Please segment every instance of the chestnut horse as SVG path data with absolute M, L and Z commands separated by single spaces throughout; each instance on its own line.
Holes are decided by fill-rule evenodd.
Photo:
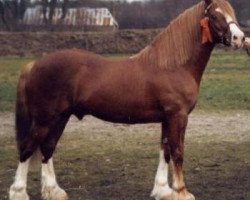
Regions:
M 19 163 L 14 182 L 10 189 L 9 196 L 11 200 L 29 200 L 26 190 L 28 167 L 34 156 L 40 154 L 42 175 L 42 198 L 48 200 L 64 200 L 68 198 L 64 190 L 60 188 L 57 182 L 53 167 L 52 155 L 71 114 L 80 119 L 89 114 L 104 120 L 112 122 L 133 124 L 138 123 L 153 123 L 157 122 L 162 124 L 160 159 L 156 175 L 152 196 L 158 200 L 194 200 L 194 196 L 187 190 L 184 182 L 183 171 L 184 136 L 189 114 L 195 107 L 202 75 L 215 45 L 219 42 L 237 49 L 243 46 L 244 38 L 244 33 L 240 30 L 233 9 L 227 0 L 204 0 L 187 10 L 174 20 L 145 48 L 133 57 L 121 59 L 106 58 L 83 50 L 64 50 L 49 54 L 34 62 L 29 64 L 22 73 L 17 87 L 16 116 L 16 136 L 19 153 Z M 168 167 L 171 159 L 173 167 L 173 184 L 170 188 L 168 181 Z

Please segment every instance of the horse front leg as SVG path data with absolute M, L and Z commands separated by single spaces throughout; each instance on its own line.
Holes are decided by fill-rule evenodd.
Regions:
M 169 121 L 169 131 L 168 140 L 170 148 L 170 153 L 173 166 L 173 189 L 172 200 L 193 200 L 195 199 L 193 195 L 187 191 L 187 189 L 184 180 L 183 169 L 184 147 L 184 137 L 188 119 L 188 115 L 184 112 L 182 113 L 180 112 L 170 116 Z
M 159 163 L 157 171 L 155 178 L 154 188 L 153 189 L 151 195 L 153 197 L 157 200 L 167 199 L 171 199 L 171 196 L 173 191 L 169 186 L 168 178 L 168 174 L 170 158 L 170 148 L 167 137 L 168 136 L 169 128 L 168 124 L 166 123 L 162 123 L 162 132 L 161 145 L 161 149 L 159 155 Z

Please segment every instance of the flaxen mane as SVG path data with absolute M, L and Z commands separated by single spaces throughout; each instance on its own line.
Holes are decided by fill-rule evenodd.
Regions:
M 197 49 L 200 46 L 196 44 L 201 42 L 201 36 L 200 21 L 204 14 L 205 6 L 205 2 L 200 2 L 200 3 L 187 10 L 169 24 L 169 26 L 162 31 L 153 41 L 152 43 L 136 55 L 134 57 L 158 67 L 163 68 L 170 68 L 179 67 L 189 62 L 193 62 L 192 58 L 195 57 L 195 53 L 198 52 Z M 229 14 L 235 21 L 235 16 L 234 11 L 227 1 L 223 0 L 214 0 L 214 3 L 220 7 L 222 11 Z
M 237 22 L 236 16 L 234 10 L 229 3 L 225 0 L 214 0 L 214 1 L 217 5 L 223 12 L 228 14 L 229 15 L 233 18 L 233 21 Z

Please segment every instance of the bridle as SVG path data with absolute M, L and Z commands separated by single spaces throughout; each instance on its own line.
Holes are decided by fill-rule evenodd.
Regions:
M 231 37 L 230 26 L 232 24 L 234 24 L 239 27 L 239 24 L 237 22 L 233 21 L 231 21 L 227 23 L 227 27 L 225 31 L 220 36 L 218 33 L 219 31 L 213 23 L 211 23 L 212 19 L 213 19 L 213 15 L 209 12 L 209 9 L 213 6 L 213 2 L 206 7 L 205 12 L 205 16 L 208 20 L 208 23 L 211 29 L 211 32 L 213 32 L 213 35 L 217 35 L 217 37 L 215 41 L 213 42 L 223 44 L 227 46 L 230 46 L 231 44 L 230 39 L 231 41 Z M 250 49 L 246 49 L 246 51 L 249 57 L 250 57 Z
M 209 12 L 209 9 L 213 6 L 213 2 L 207 6 L 205 10 L 205 17 L 209 18 L 208 19 L 209 25 L 211 29 L 211 31 L 215 34 L 213 35 L 217 35 L 217 37 L 215 41 L 216 43 L 220 43 L 226 45 L 226 46 L 230 46 L 231 44 L 231 40 L 230 25 L 233 24 L 237 25 L 238 27 L 238 23 L 234 21 L 231 21 L 227 23 L 227 27 L 225 31 L 220 35 L 217 34 L 219 31 L 213 23 L 211 23 L 212 19 L 213 19 L 213 15 Z

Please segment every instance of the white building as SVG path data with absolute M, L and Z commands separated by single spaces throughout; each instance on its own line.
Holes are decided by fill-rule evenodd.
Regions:
M 76 26 L 80 27 L 83 26 L 108 26 L 116 28 L 118 28 L 118 24 L 110 12 L 107 8 L 91 8 L 81 7 L 79 8 L 68 8 L 66 15 L 64 19 L 65 20 L 61 20 L 62 13 L 62 9 L 61 8 L 57 8 L 55 9 L 55 13 L 52 20 L 52 24 L 57 25 L 60 23 L 61 25 Z M 42 6 L 37 6 L 33 8 L 27 8 L 25 12 L 23 20 L 23 24 L 28 25 L 43 25 L 44 23 L 43 17 Z M 47 19 L 49 12 L 49 8 L 46 13 L 47 13 Z

